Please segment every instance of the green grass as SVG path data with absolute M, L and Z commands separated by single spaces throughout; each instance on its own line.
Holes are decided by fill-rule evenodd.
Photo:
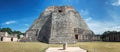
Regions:
M 49 44 L 38 42 L 0 42 L 0 52 L 44 52 L 46 48 L 47 49 L 49 47 L 62 47 L 62 45 L 58 44 Z M 88 52 L 120 52 L 120 42 L 78 42 L 80 43 L 72 44 L 67 45 L 70 47 L 77 47 L 75 46 L 80 47 L 84 49 L 88 50 Z

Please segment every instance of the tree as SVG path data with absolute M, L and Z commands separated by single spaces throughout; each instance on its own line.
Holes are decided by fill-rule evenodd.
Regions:
M 26 34 L 19 31 L 14 30 L 13 32 L 10 28 L 0 28 L 0 32 L 8 32 L 11 36 L 11 34 L 15 34 L 13 35 L 17 34 L 17 37 L 20 38 L 20 35 L 24 35 Z
M 1 30 L 3 28 L 0 28 L 0 32 Z
M 13 31 L 13 34 L 17 34 L 18 40 L 20 37 L 20 35 L 24 35 L 26 34 L 19 31 L 15 31 L 17 30 Z
M 1 28 L 0 31 L 3 32 L 9 32 L 7 33 L 12 34 L 12 30 L 9 28 Z
M 120 41 L 120 32 L 114 31 L 105 31 L 102 35 L 101 37 L 103 41 Z

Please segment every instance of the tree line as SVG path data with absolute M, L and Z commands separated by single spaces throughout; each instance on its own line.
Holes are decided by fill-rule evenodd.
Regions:
M 0 32 L 8 32 L 9 35 L 17 35 L 18 38 L 20 38 L 20 35 L 25 35 L 25 33 L 23 33 L 20 31 L 14 30 L 14 31 L 10 28 L 0 28 Z
M 108 41 L 115 42 L 119 42 L 120 40 L 120 31 L 105 31 L 101 36 L 102 41 Z

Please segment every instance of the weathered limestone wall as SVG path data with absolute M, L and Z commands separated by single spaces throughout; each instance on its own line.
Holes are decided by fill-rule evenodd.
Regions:
M 17 42 L 18 40 L 18 38 L 13 38 L 13 42 Z
M 51 32 L 51 22 L 52 20 L 50 16 L 52 15 L 48 16 L 49 17 L 44 24 L 39 32 L 38 38 L 36 38 L 40 41 L 45 42 L 47 42 L 48 44 L 50 36 Z
M 0 32 L 0 41 L 7 42 L 17 41 L 18 40 L 17 35 L 18 34 L 12 34 L 10 35 L 6 32 Z M 15 35 L 16 35 L 16 36 L 15 37 Z
M 37 41 L 37 30 L 35 29 L 31 29 L 33 30 L 29 30 L 26 34 L 26 36 L 29 40 L 27 41 Z
M 51 33 L 50 37 L 51 35 L 49 43 L 57 43 L 62 42 L 62 43 L 66 42 L 71 43 L 75 43 L 76 42 L 75 39 L 74 34 L 72 33 L 74 33 L 72 29 L 73 25 L 70 18 L 67 13 L 62 11 L 63 12 L 56 12 L 52 13 L 52 22 L 51 26 L 52 25 L 51 29 Z
M 18 40 L 18 38 L 14 38 L 8 37 L 3 37 L 2 40 L 0 36 L 1 41 L 0 39 L 0 41 L 5 42 L 17 42 Z
M 92 41 L 102 41 L 101 36 L 102 35 L 95 35 L 92 37 Z
M 89 28 L 85 22 L 81 17 L 79 14 L 73 7 L 69 6 L 50 6 L 52 7 L 48 7 L 43 13 L 42 12 L 39 18 L 35 20 L 31 27 L 27 30 L 29 31 L 26 31 L 26 35 L 27 35 L 26 37 L 31 41 L 36 41 L 36 40 L 49 43 L 62 43 L 66 42 L 71 43 L 75 43 L 77 41 L 82 41 L 80 40 L 84 41 L 85 39 L 85 42 L 87 38 L 88 41 L 89 39 L 90 41 L 91 37 L 90 35 L 94 35 L 94 34 Z M 81 38 L 80 34 L 81 35 L 87 36 L 86 39 L 84 38 Z M 76 39 L 75 35 L 79 36 L 78 37 L 78 39 Z M 76 30 L 77 29 L 79 30 Z
M 3 42 L 10 42 L 11 40 L 11 38 L 5 37 L 3 37 Z

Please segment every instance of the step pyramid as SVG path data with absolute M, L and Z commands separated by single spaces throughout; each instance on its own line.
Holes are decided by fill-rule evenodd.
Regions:
M 74 43 L 78 41 L 79 39 L 75 35 L 91 35 L 95 34 L 91 31 L 86 23 L 82 18 L 79 13 L 80 12 L 78 12 L 71 6 L 52 6 L 48 7 L 45 11 L 43 11 L 38 19 L 36 19 L 29 29 L 26 31 L 26 36 L 29 40 L 30 38 L 30 41 L 40 41 L 48 43 L 63 43 L 65 42 L 70 43 Z

